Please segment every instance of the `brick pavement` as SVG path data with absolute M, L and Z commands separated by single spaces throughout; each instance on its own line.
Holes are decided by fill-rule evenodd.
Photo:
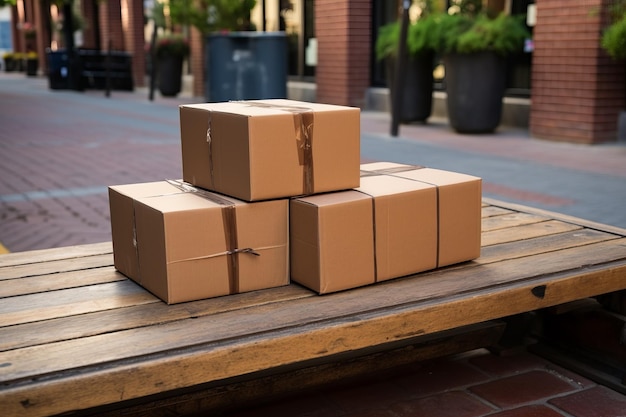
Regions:
M 378 374 L 369 378 L 346 382 L 317 390 L 312 390 L 268 403 L 224 413 L 222 417 L 249 417 L 263 415 L 271 415 L 275 417 L 357 417 L 483 417 L 622 417 L 626 415 L 626 397 L 527 352 L 520 352 L 505 356 L 496 356 L 483 349 L 473 351 L 451 357 L 419 363 Z
M 0 241 L 10 252 L 72 245 L 110 240 L 107 185 L 149 181 L 181 177 L 181 164 L 177 105 L 191 99 L 157 99 L 152 102 L 136 93 L 114 92 L 107 100 L 101 91 L 76 92 L 47 90 L 46 79 L 25 79 L 22 74 L 4 74 L 0 80 L 0 222 Z

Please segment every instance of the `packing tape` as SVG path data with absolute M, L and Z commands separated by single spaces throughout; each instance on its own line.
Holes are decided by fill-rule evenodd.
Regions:
M 425 166 L 415 165 L 403 165 L 399 166 L 370 171 L 366 170 L 360 170 L 360 177 L 364 178 L 365 177 L 384 175 L 395 176 L 392 174 L 427 168 Z M 439 267 L 440 251 L 439 247 L 440 235 L 440 218 L 439 214 L 440 196 L 440 189 L 439 185 L 425 181 L 402 177 L 398 177 L 434 186 L 436 194 L 436 203 L 437 223 L 436 227 L 437 233 L 436 237 L 437 241 L 436 252 L 436 267 Z M 370 195 L 362 191 L 355 190 L 365 194 Z M 375 206 L 373 212 L 375 216 Z M 376 280 L 377 282 L 377 274 L 375 274 Z M 376 200 L 372 196 L 373 201 Z M 376 230 L 374 227 L 374 235 Z M 376 256 L 375 259 L 375 266 L 376 264 Z
M 314 116 L 314 112 L 312 108 L 285 104 L 280 104 L 252 101 L 241 101 L 240 103 L 253 107 L 267 108 L 285 111 L 293 114 L 296 146 L 298 148 L 299 162 L 303 167 L 304 171 L 303 180 L 303 194 L 314 194 L 313 138 Z
M 204 257 L 207 258 L 224 255 L 228 256 L 228 269 L 230 294 L 239 293 L 239 262 L 238 257 L 240 253 L 255 255 L 260 256 L 259 252 L 252 248 L 238 248 L 237 229 L 235 203 L 225 198 L 213 193 L 200 189 L 182 181 L 176 180 L 165 180 L 171 185 L 186 193 L 190 192 L 202 197 L 222 206 L 222 217 L 225 233 L 225 238 L 227 251 L 217 254 Z
M 365 177 L 381 175 L 390 175 L 395 173 L 404 172 L 421 169 L 426 167 L 419 165 L 401 165 L 394 167 L 386 168 L 375 170 L 360 170 L 360 177 Z

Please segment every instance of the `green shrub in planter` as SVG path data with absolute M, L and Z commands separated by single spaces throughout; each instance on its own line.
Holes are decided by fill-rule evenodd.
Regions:
M 395 74 L 400 31 L 400 24 L 395 22 L 382 26 L 379 30 L 375 45 L 377 59 L 385 61 L 386 65 L 387 81 L 390 91 L 391 104 L 393 108 L 397 86 L 402 88 L 403 94 L 399 118 L 401 122 L 411 122 L 415 121 L 424 122 L 430 117 L 432 109 L 434 47 L 435 36 L 433 36 L 435 24 L 432 15 L 434 4 L 433 0 L 421 1 L 422 14 L 419 19 L 408 26 L 406 43 L 407 49 L 407 56 L 404 80 L 396 85 Z
M 601 45 L 613 59 L 626 59 L 626 0 L 621 0 L 613 5 L 610 10 L 612 19 L 612 23 L 603 34 L 601 40 Z
M 446 105 L 450 124 L 457 131 L 463 133 L 492 133 L 500 123 L 506 78 L 505 73 L 506 67 L 504 58 L 507 54 L 522 50 L 524 42 L 530 35 L 523 22 L 523 17 L 503 14 L 492 16 L 482 10 L 477 2 L 467 0 L 458 2 L 455 14 L 440 14 L 434 17 L 436 24 L 434 35 L 436 48 L 442 54 L 446 73 L 444 81 L 447 95 Z

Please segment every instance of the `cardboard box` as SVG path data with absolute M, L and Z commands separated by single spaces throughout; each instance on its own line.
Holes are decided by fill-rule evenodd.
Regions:
M 392 176 L 379 175 L 361 178 L 361 187 L 355 190 L 292 199 L 290 204 L 291 256 L 291 279 L 322 294 L 370 284 L 435 268 L 437 256 L 437 203 L 436 186 Z
M 359 186 L 360 142 L 360 112 L 359 108 L 278 99 L 180 105 L 180 122 L 183 163 L 183 179 L 191 184 L 248 201 L 254 201 L 303 195 L 355 188 Z
M 291 199 L 290 209 L 291 279 L 321 294 L 333 292 L 375 283 L 477 258 L 480 254 L 481 178 L 453 172 L 392 163 L 361 164 L 361 186 L 353 190 Z
M 109 186 L 109 194 L 115 268 L 169 304 L 285 285 L 289 284 L 288 200 L 284 199 L 253 203 L 248 203 L 191 187 L 184 189 L 166 182 Z
M 367 173 L 376 173 L 395 176 L 433 185 L 437 187 L 438 197 L 438 234 L 439 245 L 437 266 L 441 267 L 474 259 L 480 257 L 481 240 L 482 178 L 465 174 L 437 169 L 383 162 L 384 163 L 361 164 L 361 170 Z

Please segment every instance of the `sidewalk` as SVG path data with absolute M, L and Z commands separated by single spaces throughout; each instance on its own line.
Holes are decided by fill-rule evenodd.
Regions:
M 26 78 L 24 74 L 0 73 L 0 243 L 13 252 L 107 241 L 111 240 L 107 186 L 180 177 L 182 168 L 179 138 L 178 104 L 204 101 L 190 97 L 162 98 L 157 95 L 151 103 L 146 89 L 131 92 L 112 91 L 108 99 L 102 91 L 50 91 L 45 78 Z M 232 416 L 272 415 L 279 416 L 456 416 L 618 417 L 626 415 L 626 397 L 527 352 L 496 357 L 483 349 L 462 355 L 418 364 L 346 386 L 335 386 L 280 401 L 249 411 L 240 411 Z M 450 130 L 444 120 L 432 120 L 426 125 L 401 125 L 399 137 L 391 137 L 389 115 L 376 112 L 362 111 L 362 162 L 381 160 L 423 165 L 473 174 L 484 178 L 484 196 L 547 209 L 626 228 L 626 148 L 623 144 L 587 145 L 548 142 L 531 138 L 526 130 L 501 128 L 493 135 L 458 135 Z

